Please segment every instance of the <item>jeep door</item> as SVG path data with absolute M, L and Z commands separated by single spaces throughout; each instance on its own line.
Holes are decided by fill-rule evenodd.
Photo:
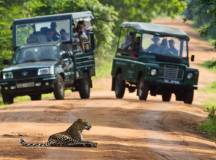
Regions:
M 130 29 L 127 29 L 125 32 L 124 29 L 122 29 L 120 37 L 119 42 L 117 53 L 121 58 L 119 58 L 118 62 L 121 66 L 123 71 L 123 78 L 129 81 L 136 82 L 136 72 L 137 62 L 137 58 L 139 54 L 141 43 L 141 35 L 138 33 Z
M 70 47 L 65 44 L 62 44 L 60 48 L 61 52 L 60 50 L 61 56 L 61 62 L 64 73 L 65 78 L 65 82 L 68 83 L 73 83 L 74 79 L 74 65 L 72 51 L 71 53 Z

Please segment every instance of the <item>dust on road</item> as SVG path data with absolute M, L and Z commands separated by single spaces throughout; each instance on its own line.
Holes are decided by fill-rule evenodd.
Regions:
M 0 111 L 0 159 L 7 160 L 41 159 L 48 160 L 73 159 L 77 160 L 81 159 L 90 160 L 110 160 L 114 159 L 119 160 L 124 159 L 157 160 L 216 160 L 216 143 L 206 139 L 197 130 L 198 124 L 206 118 L 207 114 L 202 109 L 200 105 L 203 101 L 207 99 L 208 95 L 201 91 L 196 92 L 195 105 L 186 105 L 180 102 L 175 102 L 173 97 L 172 103 L 165 103 L 161 102 L 161 97 L 150 97 L 147 102 L 140 102 L 135 94 L 127 94 L 123 100 L 116 100 L 114 94 L 110 90 L 110 86 L 111 82 L 110 77 L 94 81 L 95 88 L 92 92 L 91 100 L 80 100 L 77 93 L 68 94 L 66 100 L 62 101 L 48 100 L 21 103 L 12 105 Z M 94 127 L 89 131 L 84 132 L 84 138 L 98 142 L 98 148 L 25 148 L 19 145 L 19 134 L 23 134 L 27 142 L 45 142 L 49 135 L 64 130 L 78 117 L 88 119 Z M 192 37 L 190 48 L 192 54 L 196 54 L 196 63 L 192 65 L 200 68 L 197 64 L 205 59 L 211 59 L 216 57 L 213 48 L 207 43 L 201 40 L 193 30 L 189 24 L 184 24 L 179 21 L 164 20 L 162 21 L 157 20 L 156 23 L 163 23 L 181 28 L 189 33 Z M 213 81 L 216 77 L 213 73 L 201 68 L 200 84 L 201 88 Z

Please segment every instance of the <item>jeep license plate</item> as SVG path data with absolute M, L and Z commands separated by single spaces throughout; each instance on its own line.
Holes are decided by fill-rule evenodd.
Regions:
M 27 83 L 19 83 L 17 84 L 17 88 L 23 88 L 34 87 L 34 82 L 29 82 Z
M 180 84 L 180 82 L 175 80 L 166 80 L 165 78 L 164 82 L 166 83 L 173 84 Z

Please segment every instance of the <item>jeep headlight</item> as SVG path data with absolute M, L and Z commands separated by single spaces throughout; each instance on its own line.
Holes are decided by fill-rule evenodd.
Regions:
M 13 73 L 11 72 L 3 72 L 3 79 L 13 79 Z
M 193 77 L 193 73 L 188 73 L 187 75 L 187 79 L 192 79 Z
M 150 76 L 155 76 L 157 73 L 157 69 L 151 69 L 150 74 L 152 75 Z
M 47 68 L 42 68 L 38 69 L 38 75 L 47 75 L 54 74 L 54 67 L 49 67 Z

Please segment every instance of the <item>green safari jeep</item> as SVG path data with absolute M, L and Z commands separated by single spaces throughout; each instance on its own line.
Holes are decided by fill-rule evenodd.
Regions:
M 194 91 L 197 87 L 199 74 L 198 70 L 189 67 L 189 59 L 188 46 L 189 38 L 186 33 L 178 29 L 156 24 L 133 22 L 124 22 L 121 26 L 121 28 L 117 51 L 114 60 L 113 58 L 112 75 L 112 91 L 115 91 L 116 98 L 123 98 L 125 92 L 125 88 L 128 88 L 129 92 L 135 92 L 137 89 L 137 94 L 140 100 L 147 100 L 148 94 L 153 96 L 162 95 L 162 100 L 166 102 L 171 101 L 171 96 L 174 92 L 177 101 L 183 101 L 187 104 L 192 104 L 194 95 Z M 194 55 L 191 56 L 191 61 L 194 61 Z
M 42 94 L 53 92 L 55 99 L 61 100 L 65 98 L 64 89 L 70 89 L 73 91 L 78 91 L 81 99 L 86 99 L 90 97 L 90 90 L 92 87 L 92 78 L 95 74 L 95 57 L 94 59 L 95 47 L 94 32 L 92 28 L 91 21 L 94 17 L 90 11 L 86 11 L 82 12 L 77 12 L 53 15 L 42 16 L 22 19 L 15 19 L 12 26 L 13 40 L 13 46 L 14 52 L 12 60 L 4 60 L 5 67 L 0 72 L 0 83 L 2 99 L 5 104 L 9 104 L 13 103 L 15 97 L 27 95 L 30 96 L 31 100 L 41 100 Z

